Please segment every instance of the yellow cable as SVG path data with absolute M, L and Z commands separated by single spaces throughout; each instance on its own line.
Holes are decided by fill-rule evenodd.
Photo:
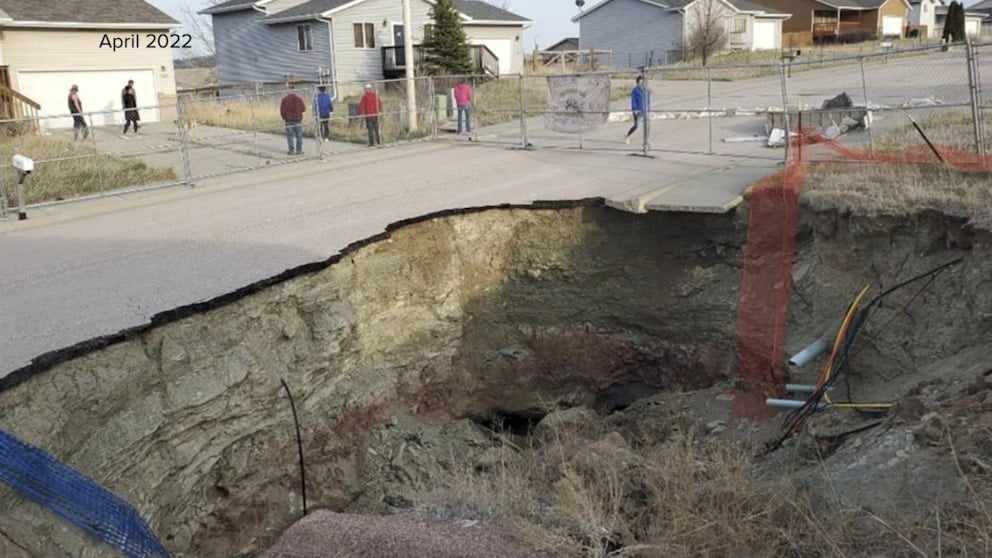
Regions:
M 846 314 L 838 331 L 830 357 L 821 373 L 817 383 L 817 388 L 823 388 L 829 380 L 835 359 L 855 313 L 857 309 L 858 304 L 870 288 L 870 285 L 866 285 L 859 293 L 850 306 Z
M 837 337 L 831 357 L 821 375 L 823 379 L 822 383 L 817 385 L 821 387 L 829 381 L 837 351 L 855 313 L 858 305 L 869 289 L 871 285 L 866 285 L 859 293 L 850 308 L 843 321 Z M 824 390 L 823 395 L 825 402 L 832 407 L 843 408 L 873 408 L 880 409 L 893 407 L 894 403 L 833 403 L 830 398 L 826 390 Z

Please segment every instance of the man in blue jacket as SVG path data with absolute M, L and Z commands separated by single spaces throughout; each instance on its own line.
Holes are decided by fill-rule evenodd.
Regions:
M 315 98 L 314 105 L 314 112 L 318 117 L 320 124 L 320 136 L 324 142 L 329 141 L 330 132 L 329 127 L 329 122 L 333 107 L 332 99 L 326 91 L 326 86 L 318 86 L 318 93 Z
M 649 96 L 642 84 L 642 76 L 636 77 L 636 84 L 631 93 L 631 110 L 633 114 L 634 123 L 625 136 L 625 143 L 629 144 L 631 137 L 638 128 L 639 120 L 645 117 L 645 110 L 650 107 L 650 103 Z

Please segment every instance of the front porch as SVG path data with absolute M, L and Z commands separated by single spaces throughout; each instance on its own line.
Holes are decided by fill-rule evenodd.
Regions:
M 858 42 L 874 38 L 876 30 L 865 27 L 862 23 L 862 11 L 839 9 L 835 11 L 820 10 L 814 11 L 814 19 L 812 32 L 814 41 L 822 42 L 833 41 L 841 41 L 847 38 L 856 39 L 849 42 Z
M 500 73 L 499 66 L 500 62 L 498 57 L 485 45 L 471 45 L 471 51 L 473 74 L 488 77 L 498 77 Z M 404 47 L 400 46 L 381 47 L 382 59 L 382 71 L 385 79 L 399 79 L 405 77 L 406 68 Z M 425 54 L 420 45 L 414 45 L 414 67 L 419 66 L 425 59 Z

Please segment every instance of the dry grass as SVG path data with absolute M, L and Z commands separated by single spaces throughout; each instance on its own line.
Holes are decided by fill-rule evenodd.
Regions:
M 279 114 L 279 105 L 282 95 L 265 95 L 256 99 L 250 96 L 188 100 L 186 110 L 188 117 L 200 124 L 240 130 L 256 130 L 260 132 L 283 134 L 284 125 Z M 475 88 L 473 120 L 478 127 L 511 122 L 519 119 L 521 107 L 521 83 L 519 78 L 508 77 L 479 83 Z M 380 92 L 384 107 L 381 122 L 381 134 L 384 143 L 416 139 L 430 134 L 434 122 L 429 91 L 424 82 L 419 82 L 417 95 L 420 130 L 413 134 L 407 133 L 405 112 L 406 102 L 405 91 L 391 85 Z M 348 118 L 348 103 L 358 103 L 360 97 L 352 96 L 335 101 L 335 114 L 331 120 L 331 140 L 363 143 L 368 141 L 363 121 Z M 526 116 L 538 116 L 549 107 L 547 76 L 530 76 L 522 80 Z M 613 79 L 612 100 L 626 99 L 634 83 L 633 79 Z M 435 92 L 445 91 L 455 83 L 453 79 L 437 78 Z M 314 122 L 308 121 L 304 133 L 311 138 L 314 132 Z M 300 91 L 305 100 L 311 94 L 307 91 Z M 441 114 L 438 125 L 444 124 L 445 117 Z
M 437 483 L 441 487 L 422 497 L 422 508 L 440 520 L 479 519 L 501 523 L 532 549 L 557 556 L 598 558 L 609 557 L 866 556 L 934 556 L 953 551 L 969 557 L 987 548 L 992 528 L 981 513 L 933 509 L 942 519 L 939 530 L 937 521 L 880 516 L 870 511 L 842 509 L 821 501 L 814 508 L 809 497 L 785 478 L 760 480 L 746 447 L 678 432 L 660 444 L 636 448 L 628 445 L 618 433 L 580 431 L 573 426 L 559 426 L 548 436 L 533 438 L 526 444 L 505 444 L 494 453 L 490 466 L 449 470 Z M 990 502 L 989 493 L 972 492 L 981 507 Z
M 983 219 L 992 209 L 992 172 L 961 171 L 939 165 L 908 165 L 873 163 L 822 163 L 811 166 L 802 194 L 803 201 L 816 210 L 833 210 L 871 216 L 907 216 L 930 210 L 964 218 Z
M 67 199 L 100 192 L 159 183 L 168 183 L 177 180 L 172 168 L 151 168 L 140 160 L 126 159 L 106 154 L 94 154 L 92 144 L 44 136 L 0 137 L 0 160 L 10 161 L 16 147 L 35 161 L 35 170 L 26 183 L 25 190 L 26 204 Z M 11 167 L 4 169 L 3 181 L 12 205 L 16 203 L 15 193 L 16 173 Z
M 898 164 L 850 162 L 812 164 L 802 193 L 803 201 L 818 210 L 835 210 L 863 215 L 907 216 L 930 210 L 983 222 L 992 214 L 992 171 L 966 171 L 939 164 L 934 156 L 932 163 L 916 164 Z M 949 148 L 971 152 L 975 150 L 971 113 L 966 110 L 943 110 L 938 114 L 919 120 L 920 126 L 939 150 Z M 908 124 L 875 140 L 876 150 L 880 152 L 893 152 L 912 148 L 922 153 L 921 158 L 929 158 L 929 152 L 915 128 Z M 992 127 L 992 115 L 987 115 L 986 127 Z

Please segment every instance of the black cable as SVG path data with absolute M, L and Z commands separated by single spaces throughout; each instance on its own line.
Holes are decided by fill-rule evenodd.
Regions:
M 964 259 L 958 258 L 909 279 L 891 287 L 875 297 L 863 308 L 855 314 L 854 320 L 843 338 L 838 358 L 831 369 L 829 378 L 822 388 L 814 391 L 801 407 L 790 412 L 784 419 L 784 435 L 766 446 L 765 454 L 778 448 L 799 429 L 799 428 L 818 408 L 826 391 L 832 386 L 841 373 L 846 371 L 848 363 L 853 356 L 850 352 L 855 340 L 879 303 L 889 295 L 917 281 L 929 277 L 930 279 L 903 308 L 907 308 L 925 290 L 929 287 L 940 273 Z M 851 397 L 847 374 L 845 373 L 845 382 L 848 387 L 847 393 L 849 402 L 853 402 Z M 893 319 L 889 319 L 880 330 L 887 326 Z M 848 309 L 849 313 L 854 304 L 853 300 Z
M 301 488 L 303 504 L 303 515 L 307 516 L 307 505 L 306 488 L 304 458 L 301 433 L 294 400 L 287 384 L 283 379 L 279 379 L 286 392 L 290 402 L 295 426 L 297 441 L 301 482 Z

